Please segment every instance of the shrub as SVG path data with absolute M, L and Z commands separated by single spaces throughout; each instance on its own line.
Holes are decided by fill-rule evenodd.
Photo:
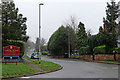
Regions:
M 42 55 L 48 55 L 48 51 L 44 51 L 43 50 Z
M 90 50 L 88 45 L 87 47 L 81 47 L 79 50 L 79 54 L 82 55 L 86 54 L 90 54 Z
M 116 52 L 120 54 L 120 47 L 116 47 L 118 48 L 115 48 Z
M 93 51 L 95 54 L 98 53 L 104 53 L 102 54 L 106 53 L 106 45 L 101 45 L 103 46 L 98 46 L 93 49 Z

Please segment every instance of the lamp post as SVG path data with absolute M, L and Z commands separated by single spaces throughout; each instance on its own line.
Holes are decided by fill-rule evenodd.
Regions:
M 41 39 L 40 36 L 41 30 L 40 32 L 41 28 L 41 16 L 40 12 L 41 8 L 41 5 L 43 5 L 43 3 L 40 3 L 39 6 L 39 65 L 40 63 L 40 51 L 41 53 L 40 46 L 41 45 L 40 43 Z

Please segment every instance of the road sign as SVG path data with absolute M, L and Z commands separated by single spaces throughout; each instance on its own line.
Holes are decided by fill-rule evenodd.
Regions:
M 19 56 L 19 47 L 17 47 L 12 45 L 10 46 L 3 47 L 3 56 Z
M 11 62 L 15 61 L 19 61 L 19 56 L 4 56 L 3 59 L 4 63 L 6 61 L 11 61 L 9 62 L 13 61 Z
M 20 48 L 12 45 L 10 46 L 3 47 L 3 62 L 7 63 L 10 62 L 16 62 L 16 64 L 17 66 L 17 62 L 19 62 L 20 61 L 19 56 L 19 50 Z

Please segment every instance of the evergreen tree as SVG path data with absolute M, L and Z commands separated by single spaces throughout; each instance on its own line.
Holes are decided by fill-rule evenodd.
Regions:
M 1 3 L 2 5 L 2 39 L 5 40 L 18 40 L 27 41 L 29 37 L 27 36 L 26 35 L 26 28 L 27 30 L 26 22 L 27 18 L 25 16 L 24 18 L 22 14 L 18 14 L 18 8 L 15 8 L 15 4 L 12 2 L 3 2 Z
M 103 29 L 101 25 L 99 28 L 99 35 L 101 32 L 102 34 L 104 30 Z
M 103 17 L 103 21 L 105 25 L 104 25 L 107 30 L 106 32 L 111 36 L 112 43 L 113 47 L 116 47 L 117 45 L 117 36 L 116 29 L 118 25 L 116 22 L 116 20 L 118 17 L 118 5 L 115 5 L 117 4 L 113 1 L 111 1 L 111 4 L 107 3 L 106 15 L 106 19 L 104 18 Z M 108 46 L 109 46 L 109 45 L 108 44 Z
M 93 35 L 89 37 L 88 38 L 88 44 L 90 52 L 93 53 L 93 49 L 97 46 L 99 45 L 98 38 L 98 36 L 97 35 Z
M 68 37 L 68 34 L 66 28 L 63 26 L 62 26 L 54 33 L 53 33 L 49 40 L 47 47 L 49 52 L 53 55 L 61 56 L 65 54 L 63 53 L 67 53 L 68 49 L 67 51 L 68 45 L 68 39 L 67 41 Z
M 78 26 L 77 38 L 76 43 L 77 49 L 80 49 L 80 47 L 86 47 L 87 45 L 87 34 L 85 30 L 85 29 L 84 25 L 81 21 Z

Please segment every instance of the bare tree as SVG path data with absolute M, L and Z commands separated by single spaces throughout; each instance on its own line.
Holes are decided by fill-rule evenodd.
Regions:
M 43 38 L 42 37 L 40 41 L 40 45 L 41 51 L 42 51 L 45 44 L 46 44 L 46 40 Z M 39 51 L 39 38 L 36 39 L 35 47 L 36 51 Z
M 69 17 L 71 18 L 67 19 L 66 20 L 64 23 L 66 27 L 70 27 L 68 29 L 68 55 L 70 58 L 70 55 L 73 51 L 74 53 L 75 47 L 76 35 L 75 35 L 77 32 L 77 28 L 78 22 L 76 17 L 75 16 L 71 16 Z
M 35 47 L 34 41 L 33 43 L 31 40 L 26 40 L 28 41 L 24 43 L 25 51 L 32 49 L 36 48 Z
M 69 16 L 71 17 L 69 19 L 65 19 L 64 23 L 66 27 L 67 26 L 68 26 L 73 28 L 76 34 L 78 22 L 77 19 L 77 17 L 73 16 Z
M 92 30 L 91 29 L 87 29 L 87 36 L 90 37 L 92 32 Z
M 43 37 L 41 40 L 41 46 L 44 46 L 46 43 L 46 41 Z

